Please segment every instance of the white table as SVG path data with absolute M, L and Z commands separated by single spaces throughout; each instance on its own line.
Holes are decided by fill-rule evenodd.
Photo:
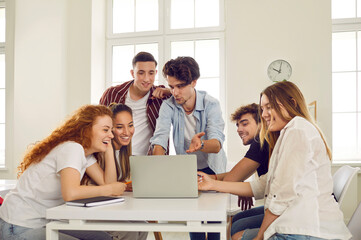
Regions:
M 4 198 L 7 193 L 12 189 L 15 188 L 17 181 L 18 180 L 1 179 L 0 180 L 0 196 Z
M 46 215 L 47 219 L 59 219 L 68 221 L 52 221 L 46 225 L 46 239 L 51 240 L 58 239 L 58 230 L 79 230 L 112 231 L 145 231 L 168 232 L 219 232 L 221 235 L 221 239 L 226 240 L 226 229 L 228 194 L 222 193 L 201 193 L 199 198 L 191 199 L 145 199 L 133 198 L 131 193 L 124 193 L 125 202 L 89 208 L 78 207 L 74 207 L 63 205 L 46 210 Z M 139 223 L 121 222 L 126 220 L 135 221 L 142 221 L 146 220 L 153 221 L 158 221 L 161 223 Z M 206 224 L 206 221 L 218 221 L 219 223 Z

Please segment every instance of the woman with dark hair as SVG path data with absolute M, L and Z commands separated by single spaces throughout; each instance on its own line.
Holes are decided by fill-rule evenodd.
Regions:
M 131 108 L 124 104 L 120 104 L 112 103 L 109 107 L 112 112 L 113 126 L 113 131 L 114 138 L 112 139 L 113 155 L 112 159 L 115 159 L 115 167 L 117 175 L 117 181 L 122 182 L 128 182 L 130 178 L 130 170 L 129 157 L 132 153 L 131 146 L 131 140 L 135 131 L 133 121 L 132 112 Z M 106 161 L 106 155 L 103 153 L 97 155 L 97 161 L 100 167 L 104 170 Z M 82 181 L 83 184 L 94 184 L 94 182 L 90 181 L 90 177 L 86 174 L 85 174 Z M 128 188 L 132 184 L 128 184 Z
M 48 221 L 45 215 L 47 209 L 61 205 L 66 201 L 101 196 L 113 196 L 121 195 L 125 189 L 125 184 L 116 181 L 116 173 L 111 142 L 113 136 L 112 129 L 113 125 L 112 118 L 112 112 L 105 106 L 86 105 L 80 108 L 67 120 L 47 137 L 33 146 L 25 156 L 19 167 L 19 180 L 15 189 L 7 194 L 0 209 L 0 239 L 45 239 L 45 226 Z M 60 231 L 60 239 L 70 239 L 69 235 L 83 239 L 112 239 L 110 235 L 104 232 L 88 231 Z M 96 162 L 95 155 L 103 151 L 107 155 L 104 172 Z M 84 186 L 79 183 L 86 172 L 98 186 Z
M 235 194 L 243 196 L 253 196 L 265 199 L 265 214 L 261 227 L 256 229 L 247 229 L 233 235 L 231 239 L 269 239 L 273 240 L 284 239 L 301 240 L 340 239 L 346 240 L 352 237 L 343 221 L 343 215 L 332 194 L 333 188 L 331 172 L 331 152 L 322 133 L 309 114 L 306 102 L 299 88 L 291 82 L 283 81 L 274 84 L 268 87 L 261 93 L 260 104 L 262 116 L 260 136 L 261 144 L 266 140 L 269 144 L 270 153 L 269 170 L 267 174 L 262 176 L 257 180 L 249 183 L 223 182 L 213 180 L 203 173 L 199 183 L 199 188 L 203 190 L 211 189 Z
M 113 155 L 111 156 L 106 153 L 102 153 L 97 155 L 97 161 L 100 167 L 104 170 L 108 159 L 109 158 L 114 161 L 115 159 L 115 166 L 117 178 L 117 181 L 125 183 L 128 182 L 125 190 L 131 191 L 133 186 L 129 183 L 130 179 L 130 167 L 129 158 L 132 154 L 131 147 L 131 141 L 135 130 L 133 122 L 132 112 L 131 108 L 124 104 L 111 103 L 109 107 L 114 115 L 112 115 L 113 121 L 113 133 L 114 137 L 112 140 L 113 151 Z M 146 240 L 148 233 L 146 232 L 123 232 L 114 231 L 108 232 L 113 238 L 113 240 L 123 239 L 136 240 Z M 96 184 L 86 173 L 81 183 L 86 184 Z

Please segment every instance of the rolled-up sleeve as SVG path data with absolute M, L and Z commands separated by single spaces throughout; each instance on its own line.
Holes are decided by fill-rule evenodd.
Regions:
M 253 196 L 254 196 L 256 200 L 264 198 L 265 189 L 267 181 L 267 174 L 264 174 L 259 178 L 255 180 L 250 182 L 251 190 L 252 188 Z
M 274 173 L 270 180 L 269 192 L 266 197 L 266 206 L 274 215 L 280 215 L 285 211 L 292 201 L 298 197 L 300 193 L 298 187 L 300 182 L 305 175 L 307 161 L 311 161 L 310 152 L 311 152 L 310 139 L 307 138 L 304 131 L 295 129 L 286 129 L 286 132 L 280 146 L 277 158 L 278 158 Z
M 207 120 L 206 118 L 207 126 L 205 130 L 205 131 L 207 135 L 208 139 L 217 139 L 220 143 L 222 148 L 225 139 L 224 132 L 223 134 L 225 124 L 222 117 L 222 113 L 219 102 L 218 101 L 214 101 L 209 104 L 205 112 L 207 113 Z
M 167 101 L 163 101 L 159 111 L 159 116 L 157 119 L 156 128 L 153 136 L 150 140 L 150 142 L 152 146 L 156 145 L 160 145 L 161 146 L 165 149 L 167 149 L 170 130 L 172 122 L 172 116 L 173 110 L 171 106 L 167 103 L 168 99 Z

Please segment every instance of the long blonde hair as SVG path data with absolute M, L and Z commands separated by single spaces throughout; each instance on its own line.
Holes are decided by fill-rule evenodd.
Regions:
M 25 155 L 22 161 L 18 167 L 18 177 L 32 164 L 38 163 L 43 160 L 46 155 L 54 148 L 58 145 L 64 142 L 68 141 L 72 141 L 76 142 L 80 144 L 85 148 L 89 148 L 91 145 L 91 132 L 93 124 L 96 118 L 100 116 L 106 116 L 112 117 L 112 112 L 107 107 L 99 105 L 85 105 L 76 110 L 73 115 L 68 118 L 64 123 L 57 128 L 47 137 L 41 141 L 35 144 Z
M 327 153 L 331 161 L 332 158 L 332 153 L 322 132 L 313 119 L 310 114 L 305 100 L 303 95 L 298 87 L 294 83 L 287 81 L 282 81 L 269 86 L 259 96 L 265 95 L 268 97 L 270 105 L 282 119 L 288 122 L 296 116 L 302 117 L 309 121 L 318 131 L 323 141 L 326 148 Z M 278 138 L 280 133 L 279 131 L 273 132 L 268 131 L 267 122 L 261 117 L 261 121 L 260 140 L 262 146 L 265 140 L 269 143 L 269 151 L 270 155 L 271 155 L 276 142 Z M 281 103 L 290 116 L 288 117 L 283 115 L 280 107 L 278 103 Z

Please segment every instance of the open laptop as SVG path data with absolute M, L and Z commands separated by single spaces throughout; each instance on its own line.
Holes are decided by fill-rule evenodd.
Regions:
M 133 192 L 133 196 L 139 198 L 194 198 L 198 197 L 197 163 L 197 159 L 196 155 L 163 155 L 159 156 L 130 156 L 130 164 Z

